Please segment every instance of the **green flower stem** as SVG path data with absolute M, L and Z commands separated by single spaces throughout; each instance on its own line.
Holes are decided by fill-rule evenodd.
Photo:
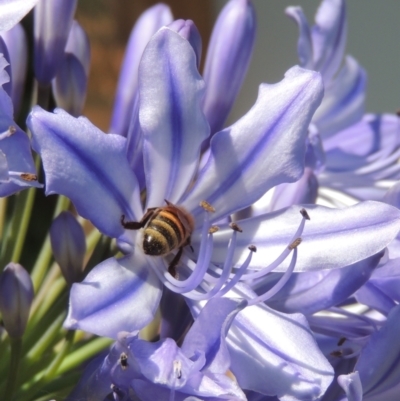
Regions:
M 29 365 L 41 358 L 44 351 L 54 344 L 54 340 L 57 339 L 60 333 L 60 329 L 65 318 L 65 314 L 62 314 L 54 321 L 52 325 L 45 331 L 39 341 L 35 343 L 34 347 L 32 347 L 26 357 L 27 359 L 27 364 Z
M 22 346 L 22 338 L 11 338 L 11 355 L 8 375 L 6 389 L 4 394 L 4 398 L 1 398 L 5 401 L 11 401 L 13 398 L 17 383 L 18 375 L 18 369 L 19 365 Z
M 106 338 L 101 338 L 99 337 L 91 341 L 80 347 L 73 352 L 67 355 L 59 367 L 57 374 L 62 374 L 67 372 L 70 370 L 80 366 L 84 362 L 90 358 L 96 355 L 110 346 L 113 342 L 113 340 Z
M 94 228 L 89 234 L 86 238 L 86 254 L 88 257 L 89 258 L 91 254 L 94 250 L 102 235 L 101 232 Z
M 7 202 L 8 197 L 3 197 L 5 198 L 0 198 L 0 240 L 2 240 L 4 232 L 4 227 L 6 214 Z
M 63 291 L 66 287 L 66 283 L 64 277 L 60 277 L 52 283 L 51 290 L 47 292 L 47 294 L 42 301 L 38 309 L 33 317 L 33 321 L 32 324 L 38 324 L 39 322 L 47 312 L 51 308 L 52 308 L 58 298 Z
M 16 201 L 14 207 L 12 220 L 9 226 L 5 236 L 1 252 L 0 266 L 4 266 L 11 261 L 17 263 L 19 260 L 24 242 L 32 210 L 35 193 L 35 188 L 30 188 L 30 189 L 22 191 L 16 196 Z
M 52 253 L 49 233 L 46 237 L 39 255 L 33 268 L 31 274 L 31 276 L 36 293 L 37 292 L 45 276 L 52 257 Z M 69 199 L 63 196 L 59 196 L 55 210 L 54 217 L 58 216 L 61 211 L 68 209 L 70 203 Z
M 30 321 L 28 324 L 28 329 L 25 334 L 24 348 L 23 351 L 24 355 L 28 353 L 42 337 L 44 332 L 53 324 L 55 320 L 59 319 L 64 320 L 66 315 L 67 295 L 69 295 L 65 292 L 60 295 L 60 296 L 49 311 L 34 325 Z
M 39 308 L 46 297 L 49 291 L 51 291 L 53 283 L 61 276 L 60 270 L 57 264 L 54 263 L 47 274 L 45 279 L 34 299 L 31 307 L 30 314 L 30 320 L 32 319 L 37 320 L 36 313 Z
M 33 394 L 32 389 L 27 390 L 17 393 L 18 401 L 48 401 L 54 399 L 58 400 L 62 400 L 66 398 L 67 394 L 69 394 L 80 378 L 81 372 L 74 371 L 60 377 L 56 378 L 52 381 L 41 388 L 39 394 Z
M 44 370 L 35 375 L 29 383 L 25 383 L 22 387 L 23 393 L 24 391 L 24 396 L 20 395 L 18 397 L 18 401 L 27 401 L 32 399 L 32 395 L 36 394 L 40 391 L 42 394 L 42 388 L 47 384 L 51 382 L 57 375 L 57 371 L 60 365 L 72 346 L 74 339 L 75 331 L 68 331 L 65 338 L 60 350 L 58 350 L 56 356 L 52 361 L 48 367 Z

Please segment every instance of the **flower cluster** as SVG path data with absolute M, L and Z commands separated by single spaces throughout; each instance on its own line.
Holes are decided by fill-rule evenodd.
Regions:
M 400 126 L 397 115 L 364 115 L 366 73 L 353 57 L 344 57 L 347 33 L 345 0 L 322 0 L 312 28 L 299 7 L 290 7 L 285 11 L 299 26 L 298 53 L 300 64 L 289 69 L 278 84 L 260 83 L 257 100 L 247 113 L 229 127 L 226 122 L 245 77 L 256 39 L 256 12 L 250 0 L 229 0 L 218 16 L 201 70 L 202 46 L 200 34 L 193 20 L 175 20 L 168 5 L 158 4 L 143 12 L 132 30 L 120 74 L 109 132 L 104 133 L 83 116 L 89 70 L 91 44 L 83 28 L 74 19 L 77 0 L 12 1 L 0 5 L 0 110 L 3 129 L 0 138 L 1 251 L 0 306 L 1 398 L 7 401 L 70 401 L 235 400 L 292 401 L 395 400 L 400 379 L 398 346 L 400 301 L 398 264 L 400 220 L 399 147 Z M 33 8 L 33 32 L 18 22 Z M 33 44 L 33 74 L 27 74 L 28 45 Z M 43 208 L 41 193 L 51 196 Z M 33 85 L 29 106 L 25 102 Z

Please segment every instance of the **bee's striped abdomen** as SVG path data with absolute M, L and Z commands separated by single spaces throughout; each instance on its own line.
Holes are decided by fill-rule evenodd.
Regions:
M 159 210 L 149 222 L 144 231 L 143 242 L 143 248 L 145 253 L 149 255 L 164 255 L 179 247 L 186 238 L 187 234 L 185 229 L 177 215 L 172 210 L 168 210 L 168 208 L 164 208 Z

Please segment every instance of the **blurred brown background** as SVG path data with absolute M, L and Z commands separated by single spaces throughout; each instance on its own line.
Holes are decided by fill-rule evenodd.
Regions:
M 112 108 L 119 72 L 123 57 L 126 44 L 131 30 L 137 18 L 143 11 L 158 2 L 154 0 L 78 0 L 77 19 L 87 32 L 91 43 L 91 66 L 88 92 L 84 114 L 88 118 L 101 129 L 107 132 L 110 121 Z M 192 19 L 200 31 L 203 41 L 203 49 L 206 48 L 214 18 L 212 14 L 211 0 L 169 0 L 164 2 L 171 7 L 175 19 Z

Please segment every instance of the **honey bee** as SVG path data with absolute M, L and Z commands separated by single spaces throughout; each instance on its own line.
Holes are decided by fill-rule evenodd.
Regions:
M 178 251 L 170 263 L 168 269 L 169 273 L 175 277 L 176 275 L 176 267 L 181 257 L 183 251 L 183 247 L 190 244 L 190 237 L 194 227 L 194 220 L 191 214 L 183 208 L 165 200 L 166 206 L 147 209 L 143 217 L 139 222 L 125 221 L 125 216 L 121 215 L 121 224 L 125 229 L 136 230 L 143 228 L 143 241 L 142 245 L 144 253 L 148 255 L 157 256 L 165 255 L 177 249 Z

